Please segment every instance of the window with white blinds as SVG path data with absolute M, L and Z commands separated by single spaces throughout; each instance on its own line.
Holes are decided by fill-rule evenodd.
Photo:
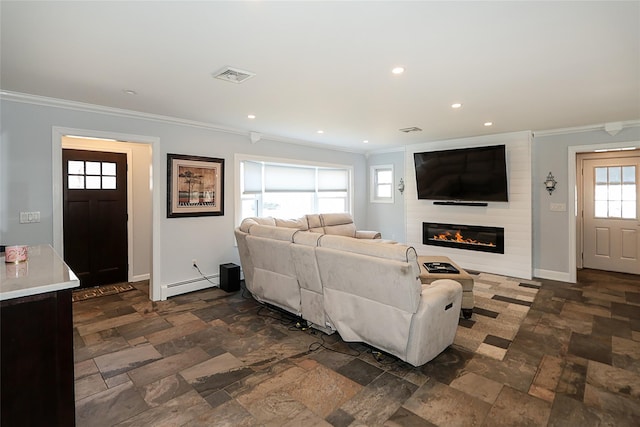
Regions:
M 349 212 L 351 204 L 350 174 L 351 168 L 329 167 L 323 166 L 287 164 L 280 163 L 243 160 L 240 164 L 242 218 L 253 216 L 271 216 L 281 218 L 296 218 L 309 213 Z

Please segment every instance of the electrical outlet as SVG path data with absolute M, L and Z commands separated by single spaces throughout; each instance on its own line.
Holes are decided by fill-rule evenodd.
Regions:
M 192 259 L 192 266 L 196 267 L 195 266 L 197 265 L 197 259 L 193 258 L 195 259 Z

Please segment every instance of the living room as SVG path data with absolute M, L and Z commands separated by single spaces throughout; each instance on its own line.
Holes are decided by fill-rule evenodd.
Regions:
M 571 70 L 556 69 L 539 55 L 553 43 L 536 45 L 538 50 L 519 49 L 506 63 L 532 63 L 527 66 L 547 76 L 557 72 L 559 87 L 566 86 L 566 92 L 539 87 L 538 110 L 521 112 L 515 100 L 527 105 L 528 86 L 536 86 L 536 80 L 505 80 L 503 84 L 485 90 L 485 100 L 500 93 L 516 92 L 511 108 L 522 115 L 495 117 L 493 126 L 484 126 L 484 109 L 463 99 L 462 110 L 454 113 L 449 104 L 437 106 L 446 112 L 435 112 L 430 105 L 424 112 L 406 113 L 406 120 L 397 120 L 385 126 L 393 136 L 363 145 L 361 138 L 316 133 L 315 127 L 291 135 L 286 125 L 280 132 L 260 127 L 259 121 L 225 122 L 224 108 L 209 117 L 184 117 L 169 108 L 173 101 L 150 101 L 159 107 L 149 112 L 142 108 L 140 99 L 153 97 L 143 92 L 138 95 L 121 92 L 131 86 L 121 77 L 101 88 L 79 77 L 74 82 L 45 78 L 35 72 L 51 66 L 51 75 L 65 76 L 65 63 L 78 53 L 95 67 L 84 70 L 86 75 L 98 75 L 98 69 L 115 76 L 125 59 L 133 61 L 134 51 L 112 60 L 101 57 L 89 42 L 73 44 L 73 49 L 49 49 L 59 62 L 48 62 L 46 38 L 28 35 L 30 27 L 41 25 L 51 32 L 53 3 L 47 6 L 36 2 L 2 2 L 2 92 L 0 93 L 0 122 L 2 123 L 0 157 L 0 243 L 25 245 L 50 244 L 60 254 L 63 253 L 62 148 L 80 147 L 112 151 L 130 151 L 137 180 L 144 183 L 130 196 L 129 281 L 149 281 L 148 299 L 159 302 L 218 285 L 220 264 L 241 264 L 233 231 L 241 221 L 241 159 L 264 159 L 295 164 L 338 165 L 351 169 L 350 213 L 359 229 L 379 230 L 384 238 L 414 245 L 419 254 L 446 254 L 467 269 L 573 284 L 581 266 L 579 220 L 574 209 L 578 197 L 579 154 L 598 151 L 640 150 L 640 92 L 638 90 L 638 2 L 625 2 L 615 11 L 598 1 L 586 15 L 595 21 L 602 19 L 596 32 L 600 36 L 612 32 L 608 49 L 594 49 L 589 43 L 574 40 L 566 46 L 579 46 L 576 57 L 589 62 L 574 64 Z M 488 206 L 436 206 L 417 197 L 413 153 L 444 149 L 505 144 L 509 148 L 510 202 L 490 202 Z M 170 186 L 167 181 L 169 153 L 224 159 L 224 215 L 168 218 L 167 198 Z M 450 218 L 478 225 L 498 225 L 508 230 L 506 255 L 472 253 L 422 245 L 421 223 L 427 220 L 446 222 Z M 371 203 L 371 170 L 381 165 L 393 165 L 393 203 Z M 214 82 L 224 88 L 214 96 L 206 90 L 180 94 L 180 84 L 171 87 L 172 96 L 227 99 L 231 109 L 234 93 L 251 87 L 226 82 Z M 516 35 L 521 23 L 531 34 L 542 32 L 544 19 L 531 23 L 522 16 L 505 24 Z M 605 65 L 616 72 L 604 73 L 593 84 L 581 72 L 593 64 Z M 553 20 L 554 36 L 563 32 L 560 23 L 570 10 L 561 8 L 558 14 L 535 14 Z M 202 73 L 211 84 L 210 72 L 237 58 L 215 58 Z M 569 106 L 599 105 L 598 115 L 571 112 Z M 559 120 L 534 121 L 532 114 L 553 109 Z M 21 223 L 20 212 L 39 212 L 39 222 Z M 381 65 L 384 81 L 394 87 L 402 85 L 389 78 L 391 64 Z M 361 91 L 362 105 L 388 105 Z M 307 66 L 319 65 L 315 50 L 304 56 Z M 324 86 L 318 84 L 317 98 L 304 96 L 309 105 L 322 98 Z M 164 55 L 181 49 L 169 44 L 156 48 Z M 99 20 L 78 18 L 86 32 Z M 270 89 L 271 104 L 286 103 L 278 100 L 278 87 Z M 544 184 L 549 173 L 557 182 L 551 193 Z M 17 52 L 31 48 L 39 53 L 23 59 Z M 407 126 L 422 126 L 425 130 L 406 133 L 398 130 Z M 500 77 L 505 75 L 500 69 L 484 63 L 484 67 Z M 319 36 L 308 42 L 309 46 L 322 46 L 323 38 Z M 464 126 L 454 114 L 469 111 Z M 154 44 L 147 40 L 135 45 L 139 51 Z M 242 15 L 233 15 L 239 28 L 246 23 Z M 126 18 L 126 25 L 133 27 L 140 16 Z M 72 30 L 61 38 L 83 38 Z M 336 104 L 350 104 L 337 96 L 329 101 Z M 252 14 L 251 24 L 261 20 L 261 12 Z M 49 89 L 40 89 L 37 81 L 48 81 Z M 422 102 L 436 92 L 421 92 Z M 279 68 L 278 55 L 273 54 L 273 68 Z M 244 85 L 260 80 L 260 71 Z M 436 125 L 446 128 L 448 133 L 437 134 Z M 334 117 L 335 123 L 349 122 L 348 118 Z M 123 23 L 109 14 L 113 26 Z M 591 31 L 586 24 L 579 27 L 588 35 Z M 299 114 L 284 116 L 293 123 Z M 344 83 L 342 77 L 333 83 L 340 88 Z M 551 296 L 545 295 L 544 302 L 553 305 Z M 578 92 L 586 95 L 566 101 Z M 439 64 L 446 63 L 450 56 L 444 55 Z M 370 122 L 365 127 L 376 128 L 378 124 Z M 388 102 L 399 109 L 400 101 Z M 360 78 L 349 74 L 348 82 Z M 75 13 L 64 14 L 71 21 Z

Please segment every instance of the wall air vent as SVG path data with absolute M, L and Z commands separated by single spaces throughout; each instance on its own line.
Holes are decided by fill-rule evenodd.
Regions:
M 255 76 L 255 73 L 235 68 L 226 67 L 212 74 L 214 78 L 238 84 L 243 82 Z
M 403 128 L 398 130 L 405 133 L 416 132 L 422 131 L 423 130 L 417 127 L 410 127 L 406 128 Z

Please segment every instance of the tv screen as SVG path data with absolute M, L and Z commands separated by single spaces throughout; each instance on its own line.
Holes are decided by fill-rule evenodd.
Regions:
M 496 145 L 470 148 L 414 153 L 418 199 L 453 201 L 504 202 L 508 201 L 508 189 L 505 145 Z

